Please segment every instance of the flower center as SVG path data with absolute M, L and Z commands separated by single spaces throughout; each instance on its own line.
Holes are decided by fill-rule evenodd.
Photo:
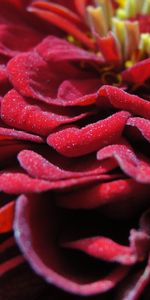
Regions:
M 102 40 L 106 40 L 110 35 L 113 40 L 116 50 L 117 48 L 118 61 L 128 67 L 132 66 L 133 64 L 142 59 L 150 56 L 150 35 L 149 31 L 142 33 L 140 26 L 140 21 L 139 17 L 144 17 L 150 16 L 150 0 L 116 0 L 117 4 L 117 8 L 115 10 L 111 0 L 95 0 L 96 6 L 87 6 L 87 11 L 88 23 L 93 34 L 97 39 Z

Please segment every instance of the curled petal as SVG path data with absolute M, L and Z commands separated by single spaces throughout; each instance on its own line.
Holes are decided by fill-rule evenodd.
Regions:
M 7 69 L 10 80 L 17 91 L 24 96 L 29 97 L 40 100 L 49 104 L 60 105 L 62 106 L 73 105 L 71 100 L 71 104 L 66 101 L 67 100 L 63 101 L 63 99 L 57 99 L 57 95 L 60 84 L 65 80 L 69 78 L 69 80 L 74 79 L 82 79 L 84 74 L 85 77 L 88 74 L 80 70 L 76 67 L 72 65 L 67 61 L 61 62 L 61 65 L 58 60 L 57 63 L 52 61 L 48 63 L 35 51 L 27 53 L 21 54 L 10 60 L 7 66 Z
M 29 102 L 24 98 L 15 90 L 10 90 L 4 97 L 1 104 L 1 116 L 5 123 L 16 128 L 23 129 L 21 130 L 32 132 L 36 134 L 47 135 L 54 129 L 60 125 L 63 124 L 74 122 L 81 119 L 85 117 L 92 112 L 83 112 L 78 109 L 73 111 L 72 110 L 53 107 L 47 106 L 42 105 Z M 13 106 L 11 105 L 13 100 Z
M 110 182 L 103 183 L 97 184 L 91 187 L 87 187 L 73 192 L 75 193 L 66 193 L 57 195 L 57 204 L 67 208 L 76 209 L 90 209 L 98 207 L 105 206 L 111 203 L 115 211 L 116 205 L 118 208 L 118 214 L 121 207 L 124 211 L 124 214 L 129 213 L 127 212 L 133 213 L 134 209 L 144 205 L 144 201 L 148 203 L 148 198 L 150 193 L 150 189 L 149 185 L 143 185 L 138 183 L 131 179 L 120 179 L 122 180 L 117 180 Z M 111 207 L 111 212 L 112 212 L 111 216 L 115 215 Z
M 38 143 L 43 143 L 43 139 L 39 136 L 30 134 L 22 131 L 18 131 L 14 129 L 0 127 L 0 138 L 8 139 L 7 138 L 9 139 L 7 140 L 12 139 L 21 140 L 30 141 Z
M 38 154 L 32 151 L 28 150 L 24 150 L 19 153 L 18 158 L 19 161 L 21 166 L 27 171 L 27 173 L 33 177 L 49 180 L 57 180 L 71 178 L 75 178 L 94 175 L 95 174 L 102 174 L 107 172 L 111 170 L 116 167 L 116 166 L 115 162 L 110 160 L 106 161 L 103 163 L 98 163 L 98 161 L 90 159 L 90 157 L 86 162 L 86 159 L 83 160 L 78 162 L 75 161 L 70 168 L 66 166 L 66 169 L 62 167 L 61 168 L 47 160 L 45 158 Z
M 26 174 L 20 172 L 2 171 L 0 175 L 0 191 L 10 194 L 32 193 L 39 193 L 50 190 L 61 190 L 63 189 L 72 187 L 85 185 L 96 181 L 102 181 L 114 179 L 117 176 L 113 175 L 106 175 L 104 174 L 87 176 L 79 178 L 72 178 L 67 180 L 49 181 L 33 178 Z
M 60 287 L 65 290 L 80 295 L 92 295 L 105 292 L 116 286 L 117 283 L 125 277 L 129 270 L 129 268 L 125 266 L 115 268 L 111 273 L 101 278 L 99 276 L 96 281 L 92 276 L 85 281 L 82 276 L 79 275 L 68 267 L 67 262 L 63 257 L 62 248 L 57 245 L 56 238 L 56 234 L 58 230 L 59 223 L 59 219 L 54 207 L 50 203 L 48 200 L 46 206 L 40 206 L 41 199 L 33 198 L 25 196 L 20 196 L 17 201 L 14 227 L 16 240 L 32 268 L 40 275 L 45 278 L 47 282 L 52 282 L 58 287 Z M 38 230 L 37 218 L 34 217 L 38 214 L 42 222 L 39 224 L 42 229 Z
M 105 119 L 89 125 L 83 128 L 79 129 L 74 127 L 61 130 L 55 133 L 49 135 L 47 141 L 49 145 L 65 156 L 72 157 L 81 156 L 95 151 L 103 147 L 112 143 L 120 137 L 121 135 L 127 120 L 130 116 L 129 113 L 122 111 L 111 116 Z
M 118 163 L 120 167 L 127 175 L 131 176 L 134 180 L 139 182 L 142 183 L 150 183 L 150 164 L 149 162 L 144 160 L 137 157 L 136 156 L 130 145 L 123 141 L 115 145 L 112 145 L 105 147 L 99 151 L 98 150 L 97 157 L 97 158 L 101 160 L 106 159 L 111 157 L 115 158 Z
M 53 62 L 68 60 L 71 61 L 89 62 L 96 63 L 101 65 L 104 61 L 101 55 L 98 56 L 95 54 L 78 47 L 70 43 L 65 40 L 52 36 L 49 36 L 43 40 L 38 46 L 37 44 L 36 50 L 43 58 L 45 60 L 48 62 L 54 61 Z
M 97 105 L 101 107 L 108 108 L 112 108 L 126 110 L 134 114 L 135 115 L 150 119 L 150 102 L 143 99 L 135 95 L 128 94 L 128 93 L 116 87 L 106 85 L 99 89 L 99 97 L 97 100 Z
M 124 246 L 117 243 L 112 240 L 105 237 L 96 237 L 88 238 L 71 242 L 66 242 L 62 244 L 64 247 L 73 249 L 77 249 L 82 251 L 89 255 L 99 259 L 105 260 L 109 262 L 117 262 L 123 264 L 128 265 L 132 264 L 136 262 L 136 256 L 132 251 L 130 247 Z
M 128 278 L 124 284 L 122 286 L 119 292 L 119 294 L 117 298 L 115 299 L 120 300 L 135 300 L 139 299 L 139 298 L 143 292 L 146 286 L 148 286 L 150 281 L 150 260 L 149 258 L 148 263 L 144 271 L 145 272 L 140 272 Z
M 138 129 L 144 138 L 149 142 L 150 142 L 150 121 L 143 118 L 136 117 L 134 118 L 129 118 L 126 125 L 129 125 L 129 129 L 131 127 L 135 128 L 134 127 Z
M 124 81 L 129 83 L 130 84 L 143 84 L 146 80 L 150 78 L 150 58 L 143 60 L 139 62 L 132 67 L 122 72 L 122 76 Z

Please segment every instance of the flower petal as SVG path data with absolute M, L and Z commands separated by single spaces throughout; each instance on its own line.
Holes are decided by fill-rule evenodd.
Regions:
M 94 175 L 95 174 L 101 174 L 106 173 L 116 167 L 116 165 L 114 161 L 109 160 L 104 161 L 104 163 L 98 163 L 98 161 L 89 158 L 87 159 L 76 161 L 71 165 L 71 169 L 64 165 L 64 168 L 56 165 L 45 159 L 45 158 L 38 154 L 33 151 L 28 150 L 24 150 L 19 153 L 18 158 L 19 161 L 21 166 L 25 169 L 30 176 L 42 179 L 49 180 L 57 180 L 71 178 L 76 178 Z
M 122 72 L 122 76 L 124 81 L 129 83 L 130 84 L 143 84 L 146 80 L 150 78 L 150 58 L 143 60 L 139 62 L 132 67 Z
M 105 147 L 99 151 L 98 150 L 97 157 L 97 158 L 101 160 L 113 157 L 114 158 L 115 158 L 118 163 L 120 167 L 124 172 L 135 180 L 141 183 L 150 183 L 150 162 L 146 161 L 146 159 L 138 158 L 131 147 L 126 141 L 122 140 L 117 143 L 119 144 L 112 145 Z
M 132 264 L 136 262 L 136 257 L 132 251 L 130 247 L 124 246 L 119 244 L 108 238 L 100 236 L 101 237 L 93 237 L 75 241 L 62 243 L 64 244 L 61 245 L 66 248 L 77 249 L 82 251 L 91 256 L 96 257 L 94 258 L 105 260 L 109 262 L 117 262 L 123 264 L 128 265 Z
M 48 200 L 46 205 L 41 207 L 41 199 L 26 197 L 28 196 L 20 196 L 17 201 L 14 227 L 16 239 L 25 256 L 28 260 L 33 268 L 37 273 L 45 278 L 47 282 L 52 282 L 58 287 L 60 287 L 67 291 L 80 295 L 91 295 L 105 292 L 114 287 L 128 272 L 128 267 L 119 267 L 115 269 L 109 274 L 102 278 L 97 278 L 97 280 L 91 278 L 86 281 L 73 272 L 73 270 L 68 269 L 66 262 L 64 261 L 63 254 L 58 246 L 56 242 L 56 233 L 58 229 L 59 221 L 58 216 L 54 208 Z M 37 218 L 34 217 L 38 214 L 41 221 L 40 228 L 44 229 L 41 236 L 41 229 L 38 230 Z M 48 219 L 46 213 L 48 211 Z M 45 241 L 48 240 L 48 243 Z
M 74 127 L 61 130 L 55 133 L 49 134 L 47 141 L 50 146 L 54 147 L 54 149 L 65 156 L 72 157 L 81 156 L 95 151 L 103 147 L 112 143 L 120 137 L 124 128 L 126 122 L 129 117 L 129 113 L 122 111 L 111 116 L 103 120 L 101 120 L 96 123 L 90 124 L 83 128 L 79 129 Z
M 0 209 L 0 233 L 6 233 L 12 230 L 13 227 L 14 213 L 15 202 L 13 201 L 9 203 L 4 206 L 3 205 Z
M 36 134 L 44 135 L 48 135 L 51 131 L 60 125 L 69 123 L 74 122 L 83 118 L 92 113 L 93 112 L 85 112 L 78 109 L 74 110 L 56 107 L 47 106 L 43 104 L 39 103 L 30 102 L 26 99 L 21 96 L 18 92 L 14 90 L 10 90 L 4 97 L 1 104 L 1 116 L 4 122 L 10 126 L 21 129 L 25 131 L 32 132 Z M 13 101 L 13 106 L 12 104 Z
M 72 187 L 85 185 L 96 181 L 105 181 L 113 179 L 119 176 L 117 175 L 110 175 L 104 174 L 87 176 L 79 178 L 72 178 L 67 180 L 49 181 L 33 178 L 26 174 L 20 172 L 12 171 L 8 171 L 6 170 L 0 173 L 0 191 L 10 194 L 32 193 L 39 193 L 51 190 L 62 190 L 68 188 L 72 188 Z
M 128 93 L 124 91 L 119 88 L 112 86 L 111 86 L 106 85 L 99 89 L 99 97 L 97 100 L 97 105 L 105 109 L 108 108 L 114 108 L 119 109 L 126 110 L 134 114 L 135 115 L 150 119 L 150 102 L 143 99 L 135 95 L 128 94 Z
M 103 206 L 107 207 L 109 204 L 113 204 L 110 206 L 111 214 L 111 218 L 117 214 L 119 218 L 119 212 L 122 211 L 124 215 L 128 216 L 143 206 L 147 203 L 148 205 L 148 200 L 150 193 L 150 189 L 149 185 L 140 184 L 131 179 L 118 179 L 120 180 L 115 180 L 111 182 L 96 184 L 92 186 L 81 189 L 77 191 L 60 194 L 57 195 L 57 201 L 58 205 L 68 208 L 75 209 L 91 209 Z M 116 209 L 116 214 L 115 212 Z

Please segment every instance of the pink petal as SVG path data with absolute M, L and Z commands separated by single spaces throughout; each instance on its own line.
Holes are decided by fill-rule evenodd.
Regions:
M 128 93 L 119 88 L 112 86 L 111 86 L 106 85 L 99 89 L 99 97 L 97 100 L 97 105 L 101 107 L 108 108 L 114 108 L 119 109 L 126 110 L 134 114 L 145 118 L 150 119 L 150 102 L 143 99 L 135 95 L 128 94 Z
M 34 132 L 32 133 L 43 135 L 47 135 L 54 129 L 60 125 L 63 124 L 74 122 L 81 119 L 85 117 L 92 112 L 82 112 L 80 109 L 72 111 L 71 109 L 65 109 L 48 106 L 38 103 L 35 106 L 35 103 L 29 102 L 18 93 L 14 90 L 10 90 L 5 96 L 2 101 L 1 106 L 1 116 L 4 122 L 10 126 L 21 129 L 25 131 Z M 12 104 L 13 101 L 13 106 Z
M 101 85 L 100 79 L 81 79 L 79 80 L 66 80 L 61 83 L 59 87 L 57 96 L 58 98 L 63 100 L 62 104 L 63 103 L 67 103 L 66 104 L 71 106 L 73 105 L 86 106 L 95 103 L 97 98 L 97 92 Z
M 150 194 L 150 189 L 149 185 L 140 184 L 131 179 L 121 179 L 110 182 L 102 183 L 93 185 L 92 187 L 88 187 L 81 189 L 77 191 L 60 194 L 57 195 L 57 201 L 58 205 L 68 208 L 75 209 L 91 209 L 103 206 L 105 206 L 107 212 L 107 207 L 108 209 L 110 205 L 111 216 L 118 214 L 118 218 L 120 212 L 129 217 L 130 214 L 132 214 L 141 207 L 148 203 L 148 199 Z
M 44 142 L 42 138 L 39 136 L 30 134 L 22 131 L 18 131 L 14 129 L 12 129 L 0 127 L 0 140 L 3 136 L 5 140 L 5 138 L 11 139 L 22 140 L 34 142 L 38 143 L 42 143 Z
M 95 54 L 91 52 L 87 51 L 72 44 L 63 39 L 58 38 L 53 36 L 49 36 L 43 40 L 36 48 L 36 50 L 43 58 L 45 61 L 49 62 L 53 61 L 54 62 L 67 60 L 84 62 L 100 64 L 104 63 L 102 56 L 98 56 Z
M 71 168 L 61 168 L 58 166 L 45 159 L 45 158 L 38 154 L 32 151 L 28 150 L 24 150 L 19 153 L 18 157 L 21 167 L 25 169 L 30 176 L 42 179 L 49 180 L 57 180 L 71 178 L 75 178 L 94 175 L 95 174 L 103 174 L 116 167 L 116 165 L 113 161 L 109 160 L 98 164 L 96 160 L 95 161 L 89 158 L 88 158 L 87 162 L 86 159 L 85 159 L 81 161 L 75 161 L 73 165 L 72 163 L 71 170 L 69 169 Z
M 96 123 L 91 124 L 81 129 L 73 127 L 61 130 L 55 133 L 49 134 L 47 141 L 49 145 L 53 147 L 57 151 L 65 156 L 72 157 L 80 156 L 89 153 L 93 152 L 103 147 L 112 143 L 120 137 L 124 128 L 126 122 L 129 117 L 129 113 L 122 111 L 111 116 L 103 120 L 101 120 Z
M 66 242 L 62 244 L 63 247 L 80 250 L 91 256 L 96 257 L 94 258 L 105 260 L 109 262 L 117 262 L 122 264 L 129 265 L 135 263 L 136 259 L 136 257 L 134 253 L 132 253 L 132 251 L 130 247 L 124 246 L 119 244 L 108 238 L 99 236 L 101 237 L 93 237 L 79 240 L 70 242 Z
M 72 178 L 67 180 L 49 181 L 38 179 L 33 178 L 26 174 L 20 172 L 12 171 L 8 171 L 6 170 L 0 173 L 0 191 L 10 194 L 32 193 L 39 193 L 50 190 L 60 190 L 77 186 L 80 186 L 88 184 L 97 181 L 102 181 L 114 179 L 117 175 L 106 175 L 104 174 L 87 176 L 79 178 Z
M 70 269 L 66 260 L 64 262 L 63 254 L 56 241 L 56 232 L 58 231 L 59 221 L 55 208 L 51 205 L 49 201 L 43 201 L 48 204 L 41 206 L 41 198 L 32 198 L 25 196 L 20 196 L 17 201 L 14 227 L 16 240 L 25 256 L 30 263 L 31 267 L 40 275 L 46 279 L 46 281 L 54 284 L 58 287 L 60 287 L 65 290 L 80 295 L 91 295 L 105 292 L 114 287 L 121 280 L 125 277 L 128 271 L 128 267 L 118 267 L 109 274 L 104 277 L 95 279 L 91 277 L 86 280 Z M 37 218 L 33 217 L 38 214 L 41 221 L 37 223 Z
M 143 292 L 146 286 L 149 286 L 150 278 L 150 258 L 148 262 L 148 263 L 143 273 L 139 274 L 136 275 L 138 276 L 134 276 L 134 275 L 128 279 L 119 292 L 120 292 L 117 298 L 117 300 L 138 300 L 141 295 Z
M 124 81 L 129 83 L 130 84 L 143 84 L 146 80 L 150 78 L 150 58 L 143 60 L 139 62 L 132 67 L 122 72 L 122 76 Z
M 138 158 L 135 154 L 133 150 L 130 145 L 123 140 L 119 140 L 118 144 L 112 145 L 105 147 L 99 151 L 98 150 L 97 157 L 100 161 L 101 160 L 114 157 L 118 163 L 120 167 L 124 172 L 135 180 L 141 183 L 150 183 L 150 162 L 143 158 L 143 159 Z
M 132 125 L 133 129 L 134 127 L 137 128 L 145 139 L 150 142 L 150 121 L 143 118 L 136 117 L 134 118 L 129 118 L 126 125 L 129 125 L 129 129 Z
M 47 103 L 58 105 L 67 105 L 67 101 L 63 101 L 63 99 L 57 99 L 57 94 L 59 86 L 63 81 L 69 78 L 69 80 L 74 79 L 79 79 L 85 76 L 85 72 L 72 65 L 65 61 L 60 63 L 51 61 L 51 63 L 47 63 L 38 53 L 34 51 L 34 52 L 25 53 L 20 55 L 18 55 L 14 58 L 10 60 L 7 66 L 9 77 L 12 83 L 16 90 L 24 96 L 33 98 L 41 100 Z

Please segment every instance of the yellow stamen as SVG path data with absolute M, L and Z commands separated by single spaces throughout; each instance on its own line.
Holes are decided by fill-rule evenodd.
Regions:
M 129 18 L 131 17 L 135 17 L 137 13 L 137 4 L 138 0 L 127 0 L 126 3 L 125 9 L 127 17 Z
M 118 57 L 120 58 L 120 62 L 124 62 L 126 67 L 128 67 L 132 65 L 142 58 L 145 57 L 150 56 L 150 34 L 140 34 L 139 21 L 130 21 L 127 19 L 141 15 L 150 15 L 150 0 L 115 0 L 118 4 L 119 8 L 114 11 L 111 0 L 95 0 L 96 7 L 92 6 L 88 6 L 87 9 L 90 26 L 93 32 L 96 32 L 101 37 L 107 37 L 109 32 L 111 31 L 118 50 Z
M 145 34 L 141 34 L 139 48 L 141 52 L 142 57 L 145 53 L 149 56 L 150 56 L 150 34 L 148 33 L 143 33 Z
M 67 38 L 67 40 L 71 43 L 75 43 L 75 39 L 72 35 L 68 35 Z
M 119 20 L 118 19 L 114 17 L 113 19 L 112 17 L 112 30 L 115 35 L 118 39 L 121 45 L 121 49 L 124 45 L 125 37 L 125 23 L 123 21 Z
M 126 19 L 127 17 L 126 11 L 124 9 L 120 8 L 118 9 L 117 9 L 116 13 L 116 17 L 122 20 Z
M 126 36 L 125 37 L 124 54 L 124 59 L 130 59 L 130 58 L 133 54 L 138 48 L 140 39 L 140 34 L 138 22 L 136 20 L 135 22 L 125 21 Z
M 124 0 L 116 0 L 116 1 L 119 6 L 119 7 L 124 8 L 125 6 L 126 1 Z
M 111 26 L 111 18 L 112 18 L 114 14 L 114 10 L 112 4 L 110 0 L 95 0 L 97 6 L 98 4 L 98 7 L 101 7 L 105 16 L 108 26 Z
M 132 67 L 134 64 L 135 63 L 131 60 L 127 60 L 125 63 L 125 67 L 128 68 Z
M 108 26 L 106 21 L 105 19 L 105 15 L 104 15 L 102 7 L 96 7 L 88 6 L 87 9 L 88 16 L 90 25 L 92 29 L 94 29 L 99 35 L 103 37 L 107 35 L 108 30 Z

